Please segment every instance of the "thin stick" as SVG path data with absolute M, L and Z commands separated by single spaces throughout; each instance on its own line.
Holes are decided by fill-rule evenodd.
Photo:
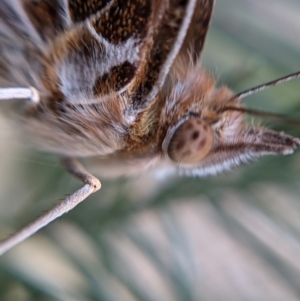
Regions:
M 29 100 L 35 103 L 38 103 L 40 99 L 40 97 L 39 93 L 34 87 L 24 88 L 17 87 L 15 88 L 0 88 L 0 100 L 10 100 L 14 99 L 15 100 L 20 99 L 25 100 Z
M 244 98 L 253 94 L 269 88 L 275 86 L 279 84 L 284 83 L 289 81 L 300 77 L 300 71 L 298 71 L 294 73 L 288 75 L 271 81 L 257 86 L 239 93 L 235 95 L 232 99 L 233 100 L 237 98 Z
M 86 185 L 71 195 L 66 198 L 43 215 L 31 223 L 26 226 L 15 234 L 0 243 L 0 255 L 4 254 L 4 253 L 23 241 L 28 238 L 41 229 L 59 217 L 71 210 L 76 206 L 87 198 L 91 194 L 95 192 L 100 189 L 101 185 L 100 181 L 96 178 L 90 174 L 83 168 L 79 162 L 73 159 L 65 158 L 63 162 L 68 171 L 77 178 L 82 180 Z
M 39 230 L 53 221 L 65 213 L 66 213 L 72 209 L 85 199 L 92 193 L 94 192 L 94 187 L 87 184 L 85 186 L 78 190 L 73 194 L 65 199 L 60 203 L 43 215 L 22 229 L 18 232 L 7 239 L 0 243 L 0 255 L 1 255 L 29 237 L 31 236 Z

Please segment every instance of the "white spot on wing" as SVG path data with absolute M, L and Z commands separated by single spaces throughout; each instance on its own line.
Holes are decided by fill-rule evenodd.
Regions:
M 113 67 L 121 65 L 127 61 L 133 65 L 137 65 L 140 59 L 139 53 L 140 49 L 139 44 L 139 39 L 131 38 L 120 44 L 116 45 L 110 43 L 98 34 L 96 33 L 94 28 L 91 25 L 89 20 L 85 24 L 95 39 L 103 45 L 103 52 L 99 53 L 99 51 L 95 49 L 91 49 L 91 59 L 87 61 L 82 60 L 81 62 L 67 60 L 68 58 L 58 66 L 58 73 L 61 84 L 60 89 L 68 101 L 74 104 L 89 104 L 104 101 L 106 97 L 101 97 L 95 98 L 93 94 L 94 85 L 98 77 L 100 77 L 109 72 Z M 118 91 L 118 94 L 124 92 L 131 82 Z M 110 83 L 114 88 L 115 83 Z

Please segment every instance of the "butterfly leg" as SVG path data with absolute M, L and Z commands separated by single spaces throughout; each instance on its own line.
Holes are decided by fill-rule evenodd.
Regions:
M 25 88 L 13 87 L 11 88 L 0 88 L 0 101 L 3 100 L 19 100 L 17 99 L 24 100 L 29 100 L 33 102 L 34 103 L 38 103 L 40 99 L 40 97 L 39 93 L 35 88 L 31 87 Z
M 101 184 L 99 180 L 85 170 L 84 168 L 77 160 L 69 158 L 63 158 L 62 162 L 66 169 L 74 176 L 86 184 L 71 195 L 67 197 L 43 215 L 35 220 L 13 235 L 0 243 L 0 256 L 6 252 L 29 237 L 48 224 L 64 214 L 71 210 L 76 206 L 87 198 L 91 194 L 95 192 L 101 188 Z

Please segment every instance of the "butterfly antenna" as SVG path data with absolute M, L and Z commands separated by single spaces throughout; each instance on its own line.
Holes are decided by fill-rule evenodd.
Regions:
M 235 95 L 232 99 L 233 100 L 237 98 L 244 98 L 253 94 L 264 90 L 282 83 L 288 82 L 289 81 L 300 77 L 300 71 L 298 71 L 294 73 L 288 75 L 271 81 L 257 86 L 247 90 L 241 92 Z
M 0 88 L 0 101 L 3 100 L 19 100 L 17 99 L 24 100 L 29 100 L 35 103 L 38 103 L 40 99 L 40 95 L 38 91 L 33 87 L 23 88 L 18 87 L 15 87 L 11 88 Z
M 274 113 L 265 112 L 258 110 L 245 108 L 239 107 L 233 107 L 227 106 L 229 107 L 225 107 L 221 110 L 222 112 L 227 111 L 237 111 L 251 115 L 255 116 L 262 117 L 269 119 L 283 122 L 285 124 L 296 126 L 300 126 L 300 120 L 296 119 L 293 119 L 283 115 Z

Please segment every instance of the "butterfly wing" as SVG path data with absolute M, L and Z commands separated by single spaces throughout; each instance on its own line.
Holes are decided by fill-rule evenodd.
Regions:
M 167 76 L 174 61 L 178 55 L 190 62 L 191 58 L 195 64 L 201 52 L 204 42 L 209 23 L 214 2 L 213 0 L 193 0 L 179 1 L 171 0 L 169 1 L 163 1 L 160 3 L 162 7 L 161 12 L 160 22 L 153 34 L 153 43 L 149 49 L 145 66 L 143 76 L 138 77 L 134 84 L 133 93 L 135 96 L 133 100 L 132 110 L 136 112 L 140 111 L 147 107 L 153 100 L 165 82 Z
M 82 22 L 100 13 L 114 1 L 110 0 L 41 0 L 2 0 L 0 10 L 0 19 L 13 28 L 13 32 L 21 37 L 29 39 L 33 37 L 37 33 L 43 41 L 49 41 L 75 24 Z M 32 29 L 37 32 L 34 33 Z
M 214 4 L 214 0 L 197 0 L 193 16 L 183 44 L 180 51 L 180 58 L 184 57 L 188 60 L 192 60 L 195 65 L 197 63 L 202 51 L 209 26 Z
M 29 20 L 43 41 L 45 42 L 53 40 L 56 36 L 65 30 L 70 26 L 70 20 L 69 11 L 67 7 L 67 3 L 65 1 L 57 0 L 24 0 L 20 2 Z
M 152 0 L 139 0 L 125 1 L 121 0 L 107 1 L 77 1 L 68 1 L 68 10 L 72 25 L 63 35 L 58 37 L 53 44 L 50 53 L 44 62 L 44 84 L 53 95 L 58 95 L 62 99 L 73 104 L 86 104 L 97 103 L 125 91 L 137 74 L 144 53 L 143 49 L 146 42 L 151 25 L 154 5 Z
M 131 109 L 136 112 L 141 110 L 151 103 L 163 85 L 173 63 L 179 53 L 183 57 L 191 56 L 195 60 L 201 51 L 208 25 L 213 4 L 213 0 L 186 0 L 182 1 L 174 0 L 133 0 L 129 1 L 119 0 L 102 1 L 98 0 L 11 0 L 3 0 L 0 10 L 1 26 L 7 32 L 11 31 L 17 38 L 13 38 L 8 34 L 7 40 L 16 46 L 16 40 L 20 45 L 18 55 L 21 61 L 13 69 L 15 57 L 9 51 L 1 49 L 2 58 L 7 61 L 8 70 L 17 69 L 9 79 L 13 79 L 20 70 L 25 70 L 23 78 L 36 77 L 27 84 L 35 85 L 40 90 L 46 90 L 46 94 L 55 96 L 53 100 L 57 99 L 66 101 L 73 104 L 82 104 L 99 103 L 112 95 L 124 93 L 133 97 Z M 28 60 L 28 53 L 37 60 Z M 27 41 L 31 41 L 30 48 Z M 24 80 L 18 82 L 24 84 Z
M 83 104 L 98 103 L 112 95 L 123 93 L 137 74 L 145 52 L 144 48 L 150 31 L 155 3 L 151 0 L 133 0 L 129 1 L 117 0 L 105 1 L 53 0 L 11 0 L 3 0 L 0 10 L 1 24 L 2 31 L 6 33 L 7 42 L 1 50 L 1 54 L 10 70 L 15 58 L 9 55 L 8 44 L 14 45 L 18 42 L 18 55 L 23 56 L 22 65 L 18 64 L 19 72 L 24 64 L 28 67 L 26 63 L 26 56 L 33 50 L 41 52 L 33 63 L 39 67 L 33 73 L 39 76 L 45 90 L 38 86 L 39 91 L 46 90 L 46 95 L 54 100 L 64 101 L 74 104 Z M 9 30 L 13 33 L 15 37 L 10 36 Z M 31 41 L 30 50 L 27 44 Z

